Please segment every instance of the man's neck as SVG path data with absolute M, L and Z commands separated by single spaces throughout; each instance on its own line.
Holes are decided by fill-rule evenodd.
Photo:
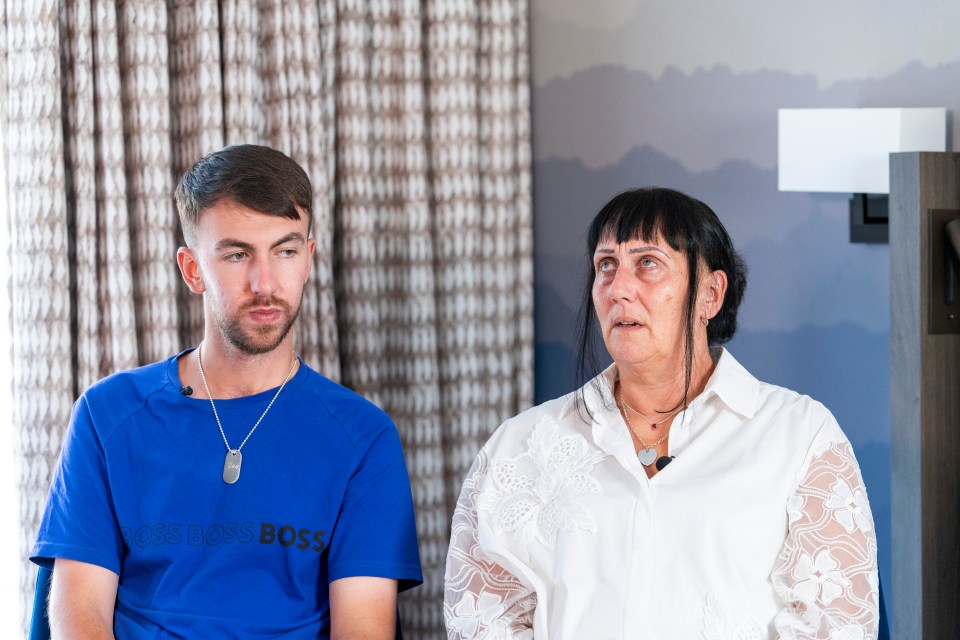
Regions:
M 204 376 L 211 395 L 216 399 L 224 399 L 248 396 L 279 386 L 291 375 L 295 360 L 292 336 L 288 335 L 276 348 L 269 352 L 261 354 L 246 353 L 225 342 L 218 336 L 207 336 L 198 349 L 187 356 L 185 363 L 181 363 L 181 380 L 186 384 L 190 384 L 199 397 L 205 398 L 206 394 L 199 370 L 201 356 Z

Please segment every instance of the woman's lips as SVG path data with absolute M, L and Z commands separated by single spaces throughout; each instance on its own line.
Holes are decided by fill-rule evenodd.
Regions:
M 612 325 L 614 329 L 621 329 L 628 330 L 640 328 L 642 325 L 638 320 L 631 318 L 618 318 L 614 320 L 613 325 Z

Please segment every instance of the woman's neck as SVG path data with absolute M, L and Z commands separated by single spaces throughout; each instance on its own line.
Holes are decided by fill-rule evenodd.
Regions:
M 691 370 L 689 388 L 687 388 L 685 358 L 673 359 L 670 365 L 657 366 L 647 365 L 618 365 L 620 389 L 627 404 L 641 413 L 647 414 L 652 417 L 658 413 L 665 413 L 690 402 L 703 391 L 715 367 L 715 363 L 707 347 L 695 350 Z

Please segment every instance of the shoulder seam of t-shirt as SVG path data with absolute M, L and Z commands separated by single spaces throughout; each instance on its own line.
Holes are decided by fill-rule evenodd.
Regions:
M 114 434 L 123 425 L 145 407 L 149 402 L 153 396 L 163 391 L 170 384 L 163 375 L 158 384 L 143 396 L 143 400 L 135 406 L 129 408 L 125 415 L 111 422 L 110 426 L 109 433 L 103 432 L 101 441 L 104 445 Z M 88 394 L 92 387 L 81 395 L 81 399 L 87 407 L 89 405 Z M 134 369 L 116 373 L 108 377 L 123 376 L 138 370 Z M 165 360 L 154 364 L 166 364 Z
M 324 395 L 312 384 L 308 384 L 307 388 L 316 398 L 330 417 L 332 421 L 336 423 L 353 448 L 355 454 L 358 458 L 362 457 L 362 453 L 355 438 L 353 433 L 345 425 L 338 414 L 331 410 Z M 370 406 L 378 411 L 383 411 L 365 397 L 345 387 L 342 387 L 343 391 L 354 394 L 360 399 L 370 404 Z M 336 385 L 336 383 L 325 378 L 320 373 L 313 372 L 325 382 Z

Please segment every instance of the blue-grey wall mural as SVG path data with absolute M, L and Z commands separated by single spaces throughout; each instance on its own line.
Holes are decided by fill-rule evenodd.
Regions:
M 536 400 L 541 403 L 574 387 L 573 331 L 583 271 L 585 225 L 608 198 L 626 188 L 647 185 L 672 186 L 705 201 L 718 213 L 747 262 L 749 283 L 732 352 L 756 377 L 811 395 L 831 409 L 852 442 L 868 489 L 878 533 L 881 580 L 891 582 L 888 246 L 849 243 L 847 195 L 777 192 L 777 109 L 784 107 L 947 107 L 949 149 L 960 149 L 960 134 L 952 122 L 960 106 L 960 3 L 923 0 L 917 2 L 771 3 L 754 0 L 716 4 L 705 0 L 657 3 L 640 0 L 533 0 L 531 9 L 533 90 L 536 320 Z

